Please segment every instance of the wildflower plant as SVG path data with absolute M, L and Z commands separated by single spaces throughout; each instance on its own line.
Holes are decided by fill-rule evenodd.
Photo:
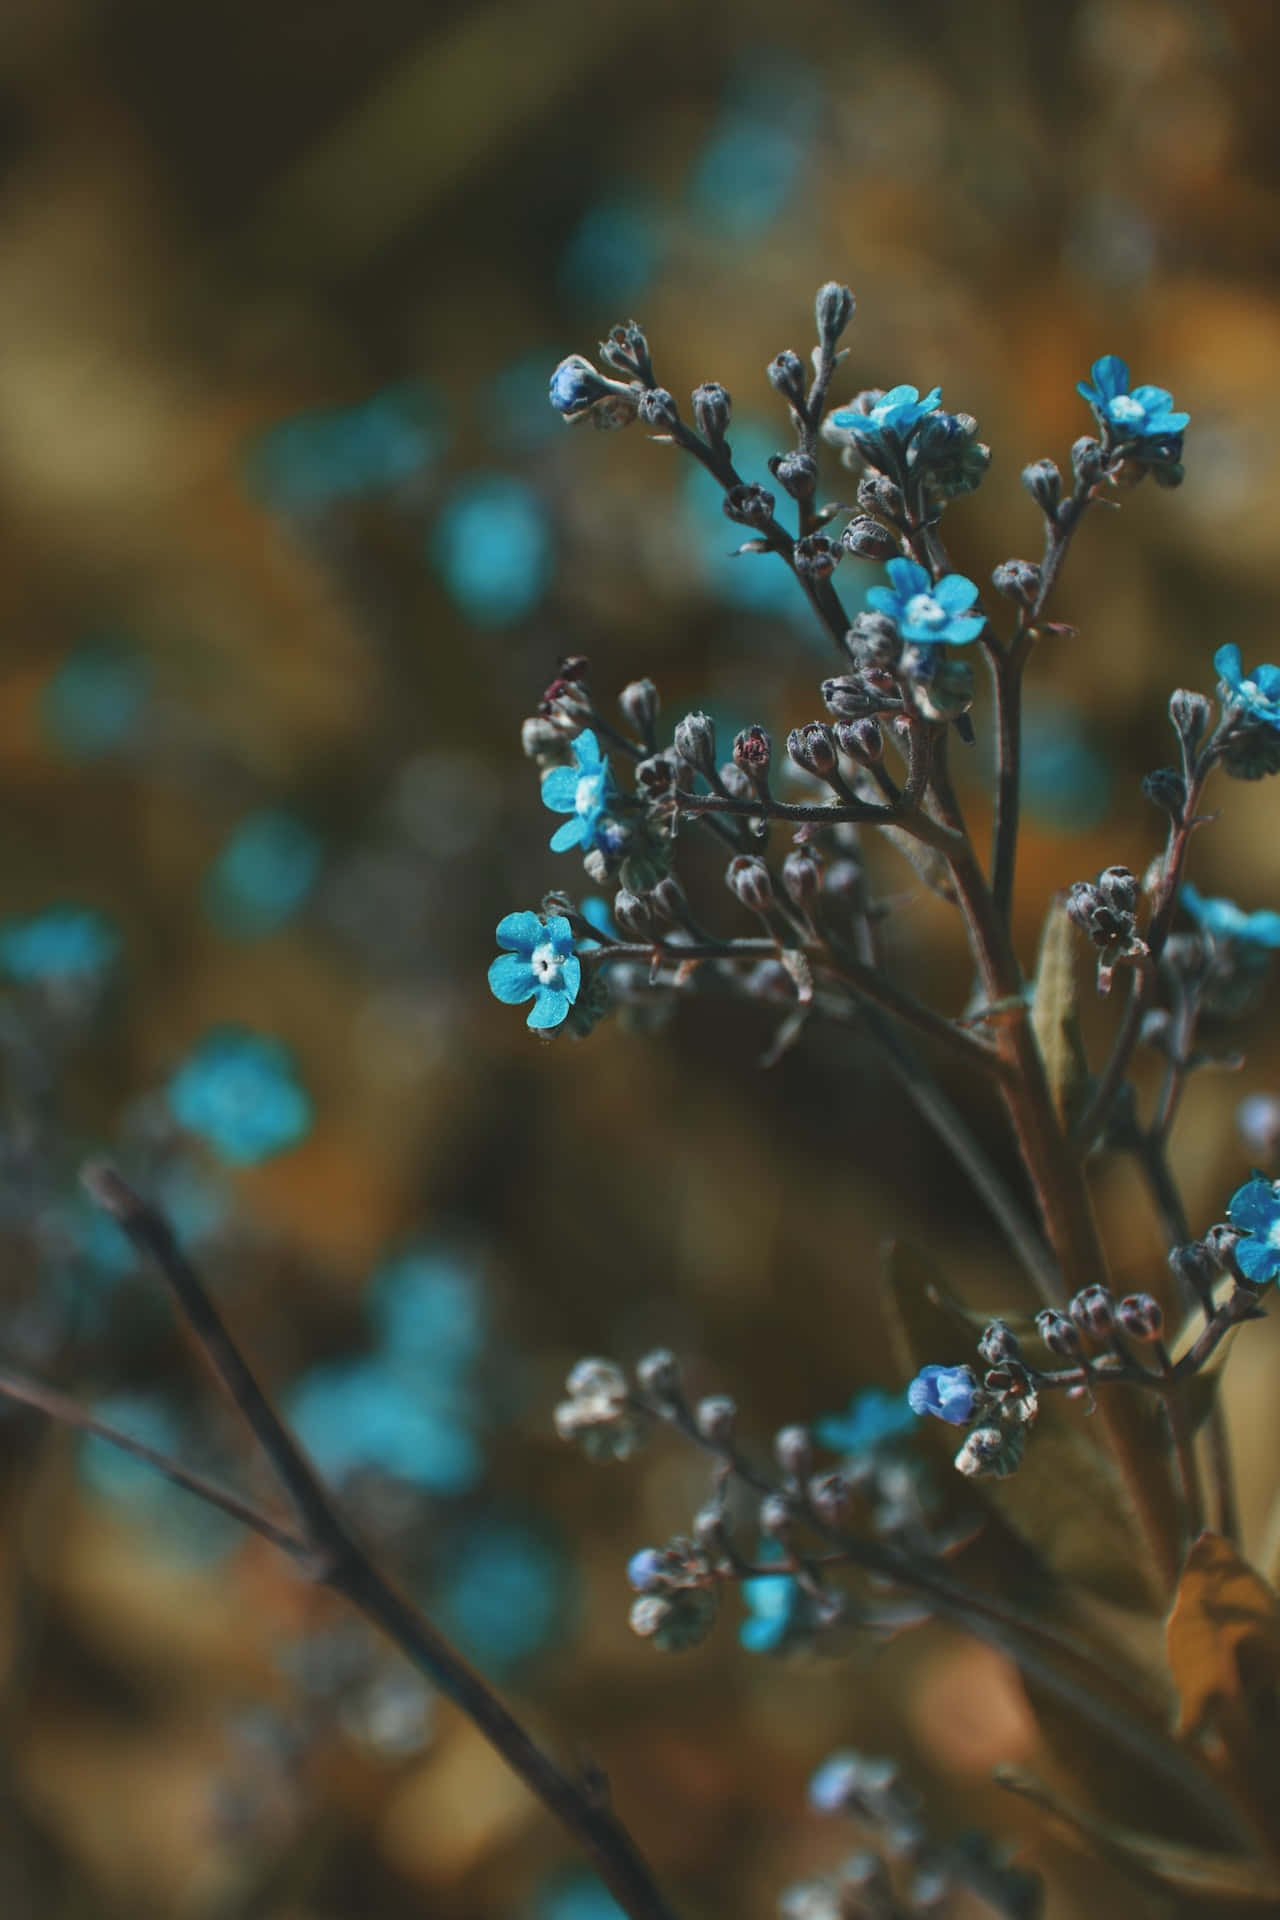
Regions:
M 1017 1308 L 955 1298 L 944 1272 L 892 1256 L 884 1288 L 905 1378 L 857 1396 L 845 1411 L 803 1406 L 762 1448 L 728 1395 L 692 1389 L 674 1352 L 579 1359 L 553 1416 L 557 1435 L 612 1471 L 665 1433 L 706 1466 L 698 1504 L 618 1569 L 633 1632 L 659 1652 L 690 1655 L 728 1618 L 745 1658 L 833 1654 L 937 1620 L 985 1640 L 1122 1765 L 1166 1811 L 1159 1832 L 1095 1813 L 1089 1797 L 1006 1768 L 1000 1784 L 1180 1910 L 1280 1906 L 1279 1595 L 1246 1561 L 1217 1382 L 1230 1339 L 1264 1316 L 1265 1291 L 1280 1274 L 1280 1180 L 1245 1168 L 1218 1221 L 1189 1221 L 1169 1159 L 1169 1137 L 1193 1074 L 1217 1062 L 1201 1028 L 1257 1006 L 1280 938 L 1280 908 L 1199 895 L 1185 877 L 1212 781 L 1280 772 L 1280 669 L 1218 646 L 1216 697 L 1181 688 L 1168 701 L 1177 757 L 1143 782 L 1166 824 L 1164 849 L 1140 876 L 1120 857 L 1050 902 L 1034 972 L 1011 933 L 1023 767 L 1022 682 L 1038 648 L 1069 633 L 1050 617 L 1055 587 L 1084 520 L 1122 484 L 1180 485 L 1188 414 L 1107 354 L 1079 387 L 1096 427 L 1073 444 L 1069 474 L 1039 458 L 1021 476 L 1041 521 L 1041 559 L 1000 559 L 986 589 L 951 565 L 943 523 L 984 479 L 992 457 L 974 418 L 918 384 L 835 392 L 854 296 L 834 281 L 818 290 L 813 354 L 777 353 L 765 371 L 791 429 L 762 482 L 744 480 L 733 455 L 731 394 L 715 379 L 693 390 L 690 421 L 657 377 L 644 331 L 632 320 L 551 373 L 549 403 L 568 425 L 639 426 L 712 477 L 747 566 L 782 563 L 834 651 L 811 718 L 776 742 L 764 716 L 724 742 L 704 711 L 661 726 L 658 687 L 640 674 L 606 703 L 581 655 L 560 661 L 521 736 L 555 826 L 546 858 L 553 889 L 501 919 L 488 984 L 546 1045 L 589 1036 L 616 1013 L 643 1029 L 695 999 L 739 999 L 757 1007 L 771 1062 L 824 1022 L 845 1026 L 902 1088 L 991 1211 L 1022 1275 Z M 101 1165 L 86 1176 L 92 1197 L 161 1276 L 275 1473 L 288 1515 L 261 1508 L 171 1458 L 163 1426 L 144 1439 L 13 1373 L 0 1374 L 0 1391 L 94 1436 L 251 1528 L 360 1612 L 478 1728 L 569 1832 L 629 1920 L 673 1920 L 677 1912 L 614 1807 L 599 1769 L 570 1769 L 539 1745 L 465 1656 L 492 1670 L 545 1635 L 557 1610 L 550 1545 L 502 1520 L 439 1582 L 433 1619 L 411 1606 L 355 1536 L 325 1478 L 382 1477 L 461 1499 L 479 1470 L 479 1451 L 444 1444 L 468 1404 L 476 1324 L 456 1286 L 416 1254 L 374 1289 L 370 1354 L 294 1382 L 291 1431 L 266 1394 L 165 1213 Z M 787 1920 L 943 1912 L 953 1896 L 1017 1920 L 1043 1910 L 1043 1885 L 989 1836 L 935 1836 L 895 1764 L 845 1748 L 814 1760 L 811 1807 L 854 1820 L 870 1843 L 829 1874 L 780 1892 Z M 211 1033 L 168 1083 L 171 1118 L 233 1166 L 254 1165 L 306 1137 L 312 1108 L 285 1048 L 253 1032 Z M 967 1006 L 930 1007 L 886 967 L 866 842 L 880 833 L 964 927 L 977 981 Z M 1117 1286 L 1090 1199 L 1090 1167 L 1102 1155 L 1126 1155 L 1150 1189 L 1168 1273 Z M 952 746 L 974 742 L 977 662 L 993 686 L 994 816 L 990 856 L 975 847 L 951 774 Z M 1030 1474 L 1079 1490 L 1107 1579 L 1075 1569 L 1035 1521 Z M 934 1061 L 961 1068 L 998 1098 L 1026 1181 L 1017 1187 L 944 1088 Z M 960 1558 L 992 1518 L 1022 1536 L 1038 1576 L 994 1587 Z M 55 961 L 27 926 L 10 929 L 12 979 L 88 971 L 82 927 L 57 929 Z M 1106 1052 L 1087 1055 L 1076 1014 L 1088 957 L 1099 992 L 1116 1003 Z M 705 905 L 680 873 L 695 835 L 723 861 L 724 893 Z M 851 618 L 836 581 L 850 556 L 885 570 Z M 1093 1600 L 1118 1588 L 1147 1631 L 1114 1633 Z M 824 499 L 823 459 L 852 476 L 857 508 Z M 1274 1158 L 1280 1122 L 1269 1108 L 1246 1122 Z M 1134 1083 L 1140 1049 L 1157 1067 L 1154 1100 Z M 936 1473 L 925 1438 L 942 1439 L 957 1473 Z M 393 1394 L 415 1402 L 418 1422 L 388 1415 Z M 113 955 L 90 940 L 95 975 Z

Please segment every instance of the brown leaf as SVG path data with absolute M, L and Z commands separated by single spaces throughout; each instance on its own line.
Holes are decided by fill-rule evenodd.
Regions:
M 1280 1600 L 1270 1586 L 1218 1535 L 1206 1532 L 1195 1541 L 1187 1558 L 1167 1628 L 1167 1654 L 1180 1699 L 1179 1732 L 1192 1734 L 1212 1721 L 1226 1733 L 1251 1733 L 1263 1698 L 1273 1696 L 1280 1677 Z

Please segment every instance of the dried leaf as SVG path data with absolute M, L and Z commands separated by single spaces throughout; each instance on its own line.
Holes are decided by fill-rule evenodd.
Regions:
M 1079 1023 L 1076 931 L 1066 913 L 1062 894 L 1052 900 L 1042 929 L 1031 1018 L 1055 1106 L 1065 1129 L 1070 1130 L 1077 1116 L 1089 1078 Z
M 1229 1734 L 1251 1735 L 1266 1700 L 1273 1704 L 1280 1679 L 1280 1600 L 1265 1580 L 1241 1559 L 1229 1542 L 1216 1534 L 1204 1533 L 1194 1542 L 1185 1564 L 1167 1629 L 1167 1652 L 1180 1701 L 1179 1732 L 1193 1734 L 1210 1722 Z
M 1273 1862 L 1260 1858 L 1216 1853 L 1184 1846 L 1113 1825 L 1085 1810 L 1065 1803 L 1042 1782 L 1019 1769 L 998 1766 L 994 1776 L 998 1784 L 1015 1793 L 1066 1826 L 1102 1858 L 1130 1873 L 1142 1883 L 1188 1898 L 1247 1908 L 1259 1907 L 1275 1912 L 1280 1905 L 1280 1877 Z

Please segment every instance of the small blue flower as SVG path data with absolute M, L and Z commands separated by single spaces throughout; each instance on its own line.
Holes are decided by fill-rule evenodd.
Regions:
M 927 569 L 914 561 L 900 558 L 889 561 L 887 569 L 892 585 L 871 587 L 866 594 L 867 606 L 893 619 L 903 640 L 919 645 L 964 645 L 974 640 L 984 629 L 986 617 L 967 613 L 978 597 L 977 585 L 957 573 L 943 576 L 935 586 Z
M 1127 364 L 1116 355 L 1105 355 L 1091 367 L 1092 383 L 1078 382 L 1077 391 L 1090 405 L 1100 425 L 1112 432 L 1117 442 L 1178 441 L 1189 423 L 1189 414 L 1173 410 L 1172 397 L 1167 391 L 1151 385 L 1140 386 L 1130 392 L 1130 374 Z M 1169 449 L 1172 458 L 1177 458 L 1178 448 Z
M 77 646 L 66 656 L 42 692 L 39 713 L 44 731 L 53 745 L 72 759 L 93 760 L 126 747 L 137 731 L 148 697 L 146 668 L 124 644 L 102 639 Z
M 440 1496 L 454 1496 L 472 1491 L 482 1477 L 484 1462 L 479 1443 L 468 1427 L 465 1407 L 440 1401 L 410 1373 L 400 1371 L 386 1354 L 377 1353 L 311 1370 L 295 1383 L 286 1403 L 289 1419 L 305 1449 L 325 1477 L 339 1483 L 362 1471 L 378 1473 Z
M 320 840 L 305 823 L 283 810 L 265 809 L 243 818 L 216 858 L 205 882 L 206 906 L 216 925 L 233 936 L 246 938 L 269 934 L 286 923 L 305 901 L 318 876 L 324 855 Z
M 604 897 L 597 895 L 584 897 L 581 903 L 581 911 L 584 919 L 609 942 L 618 942 L 622 937 L 613 920 L 610 904 Z
M 121 944 L 118 930 L 106 916 L 93 909 L 69 903 L 56 905 L 34 915 L 0 922 L 0 973 L 17 984 L 52 987 L 89 985 L 101 977 L 115 961 Z
M 407 1249 L 380 1267 L 371 1281 L 368 1316 L 379 1343 L 400 1366 L 412 1366 L 417 1374 L 444 1385 L 455 1383 L 479 1357 L 485 1344 L 486 1323 L 482 1297 L 476 1279 L 456 1258 L 438 1249 L 422 1246 Z
M 554 811 L 573 816 L 557 829 L 550 842 L 551 850 L 561 852 L 580 846 L 585 853 L 597 848 L 610 852 L 619 851 L 621 829 L 606 809 L 616 793 L 607 756 L 601 753 L 595 734 L 586 729 L 572 741 L 573 767 L 553 767 L 542 779 L 541 794 L 544 805 Z
M 972 1369 L 967 1366 L 949 1368 L 938 1365 L 928 1365 L 920 1371 L 907 1388 L 907 1399 L 915 1415 L 930 1414 L 956 1426 L 968 1424 L 973 1412 L 977 1382 Z
M 798 1620 L 801 1604 L 801 1591 L 795 1578 L 790 1574 L 758 1575 L 741 1582 L 741 1595 L 749 1617 L 739 1625 L 739 1643 L 748 1651 L 760 1653 L 780 1650 Z M 781 1559 L 784 1555 L 778 1543 L 770 1540 L 761 1549 L 761 1560 Z
M 1269 949 L 1280 948 L 1280 912 L 1263 908 L 1247 914 L 1231 900 L 1224 898 L 1204 898 L 1189 881 L 1182 887 L 1181 902 L 1207 935 L 1219 942 L 1229 941 Z
M 469 1658 L 490 1674 L 501 1675 L 539 1651 L 563 1625 L 571 1595 L 567 1568 L 562 1554 L 550 1538 L 520 1520 L 489 1516 L 471 1523 L 461 1538 L 451 1543 L 442 1580 L 432 1597 L 431 1615 Z
M 1225 645 L 1214 654 L 1214 665 L 1222 683 L 1221 693 L 1224 700 L 1244 709 L 1251 718 L 1280 730 L 1280 668 L 1266 664 L 1258 666 L 1248 678 L 1244 675 L 1240 648 L 1233 643 Z
M 893 1394 L 873 1387 L 854 1393 L 846 1412 L 821 1416 L 813 1425 L 813 1436 L 821 1446 L 849 1457 L 864 1455 L 915 1429 L 915 1416 L 904 1394 Z
M 1228 1205 L 1228 1219 L 1244 1236 L 1236 1243 L 1235 1256 L 1241 1272 L 1252 1283 L 1261 1285 L 1280 1276 L 1280 1185 L 1256 1175 L 1234 1193 Z
M 559 267 L 558 280 L 570 299 L 591 303 L 617 303 L 620 307 L 639 299 L 650 285 L 660 265 L 664 246 L 663 223 L 659 207 L 638 196 L 627 192 L 602 198 L 584 212 L 569 240 Z
M 235 1026 L 212 1030 L 175 1073 L 168 1086 L 168 1103 L 179 1125 L 203 1137 L 227 1162 L 252 1165 L 297 1144 L 311 1129 L 313 1114 L 311 1099 L 299 1081 L 292 1053 L 279 1041 Z
M 839 408 L 830 417 L 832 426 L 851 434 L 859 450 L 867 459 L 875 461 L 890 453 L 900 452 L 909 442 L 925 419 L 940 407 L 940 388 L 935 387 L 922 398 L 914 385 L 899 385 L 881 394 L 865 413 L 858 407 Z
M 536 913 L 525 911 L 506 915 L 495 930 L 498 944 L 507 950 L 490 965 L 488 977 L 491 992 L 504 1004 L 517 1005 L 532 997 L 534 1001 L 526 1022 L 531 1029 L 547 1029 L 560 1026 L 577 998 L 581 983 L 581 963 L 576 954 L 569 921 L 559 914 L 542 921 Z
M 477 628 L 499 628 L 523 619 L 541 602 L 551 582 L 553 562 L 551 523 L 541 497 L 527 481 L 515 474 L 472 474 L 457 485 L 445 503 L 429 540 L 430 557 L 450 598 L 463 618 Z
M 668 1557 L 661 1549 L 645 1548 L 632 1555 L 627 1564 L 626 1577 L 633 1590 L 639 1593 L 649 1593 L 663 1586 Z
M 351 406 L 311 410 L 276 422 L 255 436 L 246 453 L 245 478 L 251 493 L 279 512 L 301 514 L 326 510 L 350 500 L 373 496 L 415 480 L 439 459 L 449 439 L 437 395 L 419 381 L 410 381 L 389 387 Z

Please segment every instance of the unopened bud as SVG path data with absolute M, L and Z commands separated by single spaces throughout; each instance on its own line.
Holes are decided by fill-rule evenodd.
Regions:
M 771 1494 L 762 1501 L 759 1509 L 758 1520 L 760 1531 L 770 1539 L 785 1540 L 792 1531 L 794 1517 L 790 1502 L 782 1494 Z
M 716 774 L 716 725 L 709 715 L 699 711 L 687 715 L 677 723 L 674 732 L 674 746 L 679 757 L 709 780 Z
M 832 281 L 826 283 L 819 289 L 815 301 L 815 316 L 820 344 L 829 352 L 849 324 L 855 309 L 855 298 L 848 286 Z
M 1157 1300 L 1147 1293 L 1124 1296 L 1116 1305 L 1115 1313 L 1117 1323 L 1123 1332 L 1135 1341 L 1146 1342 L 1158 1339 L 1163 1329 L 1163 1312 Z
M 1189 754 L 1194 754 L 1207 727 L 1212 713 L 1212 703 L 1204 696 L 1189 689 L 1178 689 L 1171 695 L 1168 710 L 1171 723 Z
M 644 425 L 660 431 L 668 431 L 680 422 L 678 408 L 673 396 L 668 390 L 658 387 L 645 390 L 639 401 L 639 417 Z
M 552 719 L 542 716 L 531 716 L 522 723 L 521 740 L 523 754 L 532 759 L 562 751 L 566 742 L 566 733 Z
M 674 1353 L 666 1349 L 656 1349 L 641 1358 L 636 1367 L 636 1378 L 641 1390 L 658 1399 L 666 1399 L 678 1392 L 680 1385 L 680 1370 L 679 1363 Z
M 734 764 L 759 793 L 767 792 L 769 770 L 771 765 L 772 747 L 770 736 L 762 727 L 756 725 L 739 732 L 735 737 L 733 753 Z
M 1100 1285 L 1092 1285 L 1081 1290 L 1070 1300 L 1068 1309 L 1071 1319 L 1080 1331 L 1095 1339 L 1103 1339 L 1113 1330 L 1115 1315 L 1114 1300 L 1108 1289 Z
M 879 722 L 871 715 L 851 721 L 842 721 L 834 728 L 834 737 L 841 752 L 860 766 L 871 768 L 883 759 L 883 736 Z
M 710 444 L 717 445 L 723 442 L 731 418 L 732 408 L 731 397 L 724 387 L 716 382 L 705 382 L 694 390 L 691 397 L 695 421 L 699 431 Z
M 756 913 L 766 914 L 773 905 L 775 897 L 772 878 L 764 861 L 755 856 L 739 855 L 730 862 L 726 872 L 726 883 L 741 902 Z
M 772 519 L 776 501 L 772 493 L 756 482 L 733 486 L 722 499 L 722 509 L 726 516 L 733 521 L 762 530 L 767 529 Z
M 815 1515 L 824 1525 L 837 1525 L 845 1518 L 852 1501 L 852 1490 L 846 1477 L 838 1470 L 810 1479 L 807 1491 L 810 1504 Z
M 806 909 L 821 889 L 821 869 L 811 853 L 807 849 L 793 848 L 787 855 L 783 863 L 782 874 L 783 883 L 789 898 L 799 908 Z
M 1071 458 L 1073 473 L 1078 484 L 1091 487 L 1102 479 L 1104 467 L 1103 453 L 1100 443 L 1093 437 L 1083 436 L 1074 443 L 1071 450 Z
M 769 364 L 766 370 L 770 385 L 795 406 L 803 406 L 805 397 L 805 374 L 803 362 L 792 350 L 782 350 Z
M 717 1554 L 723 1551 L 726 1543 L 727 1532 L 724 1512 L 720 1506 L 710 1504 L 696 1510 L 691 1524 L 696 1543 L 709 1553 Z
M 1015 558 L 1002 563 L 994 569 L 991 578 L 996 591 L 1026 608 L 1034 607 L 1041 588 L 1042 574 L 1040 567 L 1034 563 Z
M 860 479 L 857 490 L 857 503 L 866 512 L 891 522 L 901 522 L 905 512 L 905 501 L 900 487 L 881 473 L 866 472 Z
M 1123 915 L 1132 915 L 1137 907 L 1139 894 L 1138 883 L 1132 872 L 1124 866 L 1112 866 L 1104 870 L 1099 876 L 1097 884 L 1098 890 L 1109 907 Z
M 1240 1278 L 1235 1252 L 1241 1236 L 1238 1230 L 1225 1223 L 1217 1223 L 1208 1230 L 1201 1244 L 1218 1271 L 1229 1274 L 1236 1278 Z
M 1176 769 L 1169 767 L 1155 769 L 1142 780 L 1143 793 L 1154 804 L 1170 815 L 1175 823 L 1180 823 L 1184 817 L 1187 800 L 1187 789 L 1185 779 Z
M 1078 1331 L 1066 1314 L 1056 1309 L 1044 1309 L 1036 1315 L 1036 1329 L 1043 1343 L 1050 1352 L 1064 1358 L 1077 1358 L 1083 1352 Z
M 683 926 L 687 917 L 687 901 L 682 887 L 674 875 L 665 875 L 650 889 L 649 898 L 655 916 L 663 923 L 672 926 Z
M 995 1319 L 986 1326 L 978 1344 L 978 1352 L 988 1366 L 994 1367 L 1005 1361 L 1018 1359 L 1020 1351 L 1019 1342 L 1011 1327 L 1003 1319 Z
M 782 1428 L 775 1436 L 773 1445 L 775 1458 L 782 1471 L 790 1476 L 798 1478 L 808 1473 L 812 1464 L 813 1450 L 810 1434 L 804 1426 L 795 1425 Z
M 769 457 L 767 464 L 772 475 L 791 497 L 804 501 L 812 499 L 817 484 L 818 474 L 817 462 L 813 457 L 798 451 L 777 453 Z
M 620 931 L 631 941 L 648 941 L 653 933 L 653 914 L 651 904 L 645 897 L 622 887 L 616 893 L 613 905 L 613 917 Z
M 619 694 L 618 703 L 623 716 L 645 742 L 651 742 L 660 702 L 657 689 L 652 680 L 646 678 L 630 682 Z
M 879 562 L 888 560 L 899 553 L 899 544 L 895 536 L 876 519 L 866 514 L 854 518 L 845 527 L 841 536 L 841 543 L 846 553 L 852 556 Z
M 825 779 L 838 769 L 838 760 L 831 730 L 822 722 L 812 722 L 789 733 L 787 741 L 788 754 L 794 763 L 804 771 Z
M 714 1446 L 725 1447 L 732 1441 L 736 1423 L 737 1411 L 735 1402 L 726 1395 L 705 1396 L 698 1404 L 695 1413 L 695 1423 L 698 1431 L 704 1439 Z
M 1030 464 L 1023 469 L 1021 477 L 1024 486 L 1048 518 L 1053 519 L 1056 515 L 1061 497 L 1061 474 L 1056 464 L 1051 459 L 1041 459 Z

